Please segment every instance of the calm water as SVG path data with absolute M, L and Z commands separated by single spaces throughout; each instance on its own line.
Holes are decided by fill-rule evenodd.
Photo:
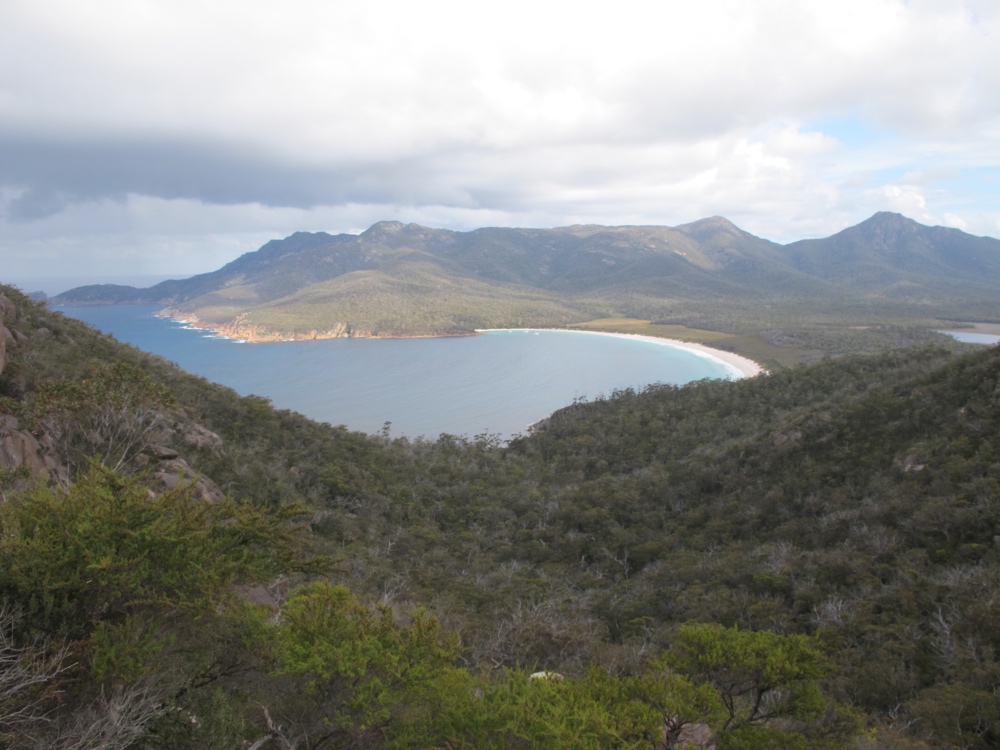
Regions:
M 995 344 L 1000 343 L 1000 336 L 991 334 L 976 333 L 963 331 L 941 331 L 964 343 L 983 344 Z
M 580 332 L 534 331 L 491 332 L 471 337 L 428 339 L 336 339 L 319 341 L 246 344 L 216 337 L 154 315 L 156 308 L 147 306 L 60 307 L 59 311 L 89 323 L 123 341 L 162 356 L 186 370 L 232 388 L 243 395 L 254 394 L 268 398 L 276 407 L 295 410 L 313 419 L 372 433 L 391 421 L 393 435 L 434 437 L 443 432 L 458 435 L 497 434 L 505 439 L 525 431 L 528 425 L 581 398 L 594 398 L 620 389 L 660 382 L 678 384 L 704 378 L 729 378 L 735 373 L 729 366 L 671 346 Z

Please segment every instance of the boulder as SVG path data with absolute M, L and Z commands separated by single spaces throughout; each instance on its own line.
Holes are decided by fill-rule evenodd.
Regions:
M 663 729 L 663 742 L 655 744 L 655 750 L 673 750 L 683 748 L 690 750 L 716 750 L 715 737 L 709 726 L 704 723 L 692 723 L 686 722 L 682 723 L 678 717 L 670 717 L 665 723 Z
M 533 673 L 528 677 L 529 681 L 548 680 L 560 682 L 565 680 L 565 677 L 561 674 L 555 672 L 542 670 Z
M 210 503 L 220 502 L 224 497 L 224 493 L 212 480 L 191 468 L 183 459 L 175 458 L 162 461 L 154 475 L 164 486 L 169 491 L 188 484 L 197 498 Z
M 198 424 L 193 424 L 184 432 L 183 437 L 184 441 L 198 449 L 214 450 L 222 446 L 222 440 L 220 436 L 204 427 Z
M 715 740 L 712 732 L 709 726 L 703 723 L 691 723 L 683 726 L 674 746 L 676 748 L 702 748 L 705 750 L 716 750 Z
M 0 469 L 11 471 L 23 468 L 42 481 L 46 481 L 50 478 L 49 469 L 51 462 L 46 460 L 40 444 L 30 432 L 20 430 L 17 419 L 10 415 L 1 415 L 0 420 Z
M 154 457 L 159 460 L 173 460 L 179 458 L 179 453 L 175 450 L 165 446 L 157 445 L 151 445 L 149 449 Z

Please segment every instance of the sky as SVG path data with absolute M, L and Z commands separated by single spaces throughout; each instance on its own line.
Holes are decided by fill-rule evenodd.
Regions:
M 59 278 L 62 285 L 186 275 L 211 271 L 270 240 L 299 231 L 358 232 L 383 219 L 461 230 L 485 226 L 553 227 L 574 224 L 680 224 L 720 214 L 753 234 L 779 242 L 828 236 L 883 210 L 981 235 L 1000 237 L 1000 5 L 996 0 L 615 0 L 507 0 L 503 3 L 310 0 L 4 0 L 0 5 L 0 282 Z

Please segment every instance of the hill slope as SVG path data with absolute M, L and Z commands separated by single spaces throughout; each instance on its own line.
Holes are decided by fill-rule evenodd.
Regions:
M 592 663 L 613 674 L 631 674 L 677 641 L 682 623 L 711 622 L 757 631 L 818 636 L 835 666 L 822 685 L 830 696 L 862 713 L 872 729 L 867 746 L 879 748 L 994 747 L 1000 736 L 1000 705 L 995 701 L 1000 649 L 1000 462 L 1000 347 L 989 347 L 961 357 L 938 349 L 915 349 L 872 357 L 848 357 L 750 380 L 626 391 L 593 403 L 578 403 L 551 416 L 544 429 L 505 448 L 483 439 L 391 440 L 320 425 L 206 383 L 5 290 L 17 310 L 3 312 L 7 343 L 0 383 L 4 460 L 11 446 L 35 443 L 43 464 L 73 473 L 47 402 L 73 382 L 90 382 L 116 362 L 138 368 L 177 399 L 157 428 L 156 447 L 132 453 L 122 468 L 129 472 L 176 462 L 167 449 L 178 450 L 192 473 L 266 506 L 308 501 L 310 543 L 337 556 L 336 580 L 402 610 L 425 604 L 462 638 L 469 668 L 538 667 L 580 677 Z M 192 676 L 191 699 L 210 717 L 214 684 L 228 687 L 227 711 L 281 708 L 281 686 L 255 671 L 259 692 L 247 697 L 236 677 L 217 677 L 205 687 Z M 26 476 L 8 462 L 0 475 L 6 499 Z M 832 724 L 803 746 L 837 747 Z
M 941 227 L 926 227 L 896 214 L 882 213 L 826 239 L 805 240 L 784 246 L 750 235 L 718 216 L 674 228 L 574 226 L 548 230 L 491 228 L 459 232 L 381 221 L 358 236 L 299 233 L 270 243 L 210 274 L 160 284 L 145 290 L 109 286 L 81 287 L 52 299 L 55 304 L 142 302 L 160 304 L 210 327 L 251 330 L 262 338 L 301 335 L 450 335 L 485 327 L 579 323 L 595 318 L 632 317 L 755 336 L 775 327 L 866 326 L 890 320 L 932 326 L 940 320 L 995 320 L 1000 284 L 1000 241 Z M 419 283 L 406 283 L 401 267 L 420 259 Z M 359 303 L 359 284 L 371 285 L 378 302 Z M 451 290 L 444 298 L 434 299 L 435 289 Z M 484 305 L 477 315 L 474 299 Z

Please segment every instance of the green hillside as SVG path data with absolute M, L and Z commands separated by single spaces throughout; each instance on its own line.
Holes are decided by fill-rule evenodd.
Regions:
M 244 312 L 238 303 L 245 287 L 232 288 L 200 299 L 197 314 L 200 321 L 220 325 L 230 336 L 253 339 L 278 331 L 283 337 L 310 337 L 314 335 L 405 336 L 467 335 L 471 330 L 508 326 L 564 325 L 591 315 L 584 305 L 575 305 L 530 288 L 491 284 L 472 280 L 460 280 L 442 271 L 438 263 L 416 252 L 404 254 L 390 266 L 380 271 L 354 271 L 324 282 L 314 284 L 279 300 L 263 303 Z
M 1000 282 L 1000 241 L 941 227 L 926 227 L 896 214 L 883 213 L 831 237 L 782 245 L 751 235 L 719 216 L 675 227 L 631 227 L 573 226 L 554 229 L 488 228 L 459 232 L 382 221 L 357 236 L 300 233 L 272 242 L 210 274 L 160 284 L 145 290 L 107 286 L 82 287 L 54 298 L 55 304 L 158 303 L 187 318 L 252 339 L 344 335 L 421 336 L 467 334 L 481 327 L 560 326 L 610 318 L 628 318 L 725 334 L 741 355 L 761 357 L 770 369 L 850 351 L 885 350 L 921 340 L 933 344 L 935 329 L 970 321 L 997 322 Z M 861 342 L 856 330 L 868 331 Z
M 481 747 L 654 748 L 703 723 L 720 748 L 992 748 L 1000 741 L 1000 596 L 1000 347 L 968 348 L 966 355 L 929 347 L 840 358 L 755 379 L 628 391 L 560 410 L 534 433 L 505 447 L 492 438 L 389 439 L 319 424 L 196 378 L 2 288 L 3 326 L 10 332 L 0 365 L 0 739 L 10 747 L 42 747 L 93 731 L 115 732 L 120 747 Z M 529 682 L 537 669 L 566 677 Z

